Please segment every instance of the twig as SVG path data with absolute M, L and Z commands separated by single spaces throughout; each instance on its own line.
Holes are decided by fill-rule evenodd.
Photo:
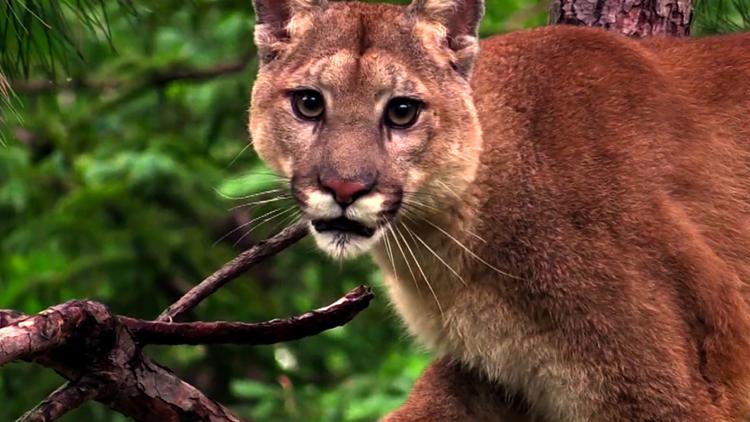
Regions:
M 302 239 L 308 232 L 307 224 L 299 223 L 285 229 L 272 238 L 257 244 L 223 266 L 192 289 L 176 302 L 167 308 L 156 320 L 163 322 L 170 322 L 187 311 L 195 307 L 204 299 L 228 282 L 232 280 L 266 257 L 273 255 Z
M 334 303 L 297 317 L 252 324 L 248 323 L 209 322 L 173 323 L 145 321 L 126 317 L 119 317 L 120 321 L 132 332 L 137 340 L 143 344 L 175 345 L 228 343 L 250 345 L 270 344 L 294 340 L 318 334 L 323 331 L 346 324 L 368 305 L 374 295 L 369 287 L 359 286 Z
M 159 70 L 152 73 L 150 79 L 154 85 L 163 85 L 177 81 L 199 81 L 212 79 L 218 77 L 241 72 L 244 71 L 255 56 L 255 53 L 249 54 L 243 54 L 242 59 L 232 62 L 217 64 L 211 67 L 203 68 L 195 68 L 178 65 L 170 66 L 163 70 Z
M 18 422 L 45 422 L 57 420 L 64 415 L 96 397 L 99 391 L 99 382 L 95 378 L 89 377 L 85 377 L 75 382 L 71 381 L 62 386 L 49 395 L 44 401 L 39 404 L 33 409 L 18 419 Z
M 188 67 L 182 64 L 176 63 L 161 69 L 148 72 L 135 79 L 142 81 L 136 85 L 145 84 L 143 85 L 161 86 L 178 81 L 200 81 L 228 75 L 244 71 L 253 59 L 254 55 L 248 53 L 235 61 L 217 64 L 210 67 L 200 68 Z M 75 79 L 59 82 L 45 79 L 25 80 L 16 80 L 11 82 L 12 89 L 18 93 L 31 94 L 43 94 L 57 91 L 61 89 L 88 90 L 97 91 L 122 88 L 129 84 L 127 81 L 112 79 L 101 80 Z

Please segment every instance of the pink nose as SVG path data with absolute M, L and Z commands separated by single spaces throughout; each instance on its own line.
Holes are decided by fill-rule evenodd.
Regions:
M 350 204 L 360 197 L 365 195 L 370 191 L 372 186 L 367 184 L 355 181 L 350 181 L 334 178 L 329 179 L 325 179 L 321 181 L 323 187 L 334 195 L 335 201 L 342 205 L 346 205 Z

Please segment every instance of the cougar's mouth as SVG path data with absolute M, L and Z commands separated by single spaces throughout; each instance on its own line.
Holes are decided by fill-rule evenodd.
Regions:
M 366 226 L 360 223 L 343 217 L 326 220 L 313 220 L 312 224 L 316 231 L 320 233 L 329 232 L 347 233 L 369 238 L 373 236 L 375 232 L 375 229 Z

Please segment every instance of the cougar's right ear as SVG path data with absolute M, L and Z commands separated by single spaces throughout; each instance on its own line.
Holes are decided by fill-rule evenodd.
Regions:
M 301 29 L 299 25 L 294 26 L 294 21 L 301 15 L 307 15 L 325 9 L 328 0 L 252 0 L 256 16 L 255 37 L 255 43 L 258 48 L 261 64 L 271 61 L 288 45 L 295 31 Z

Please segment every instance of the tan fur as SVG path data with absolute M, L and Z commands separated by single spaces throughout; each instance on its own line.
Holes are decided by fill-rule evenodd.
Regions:
M 436 20 L 443 21 L 447 20 L 455 8 L 458 2 L 455 0 L 433 0 L 429 1 L 423 0 L 417 0 L 410 5 L 410 9 L 413 11 L 424 14 L 425 17 Z
M 386 418 L 386 422 L 397 421 L 422 422 L 464 422 L 468 421 L 485 422 L 525 422 L 530 420 L 527 403 L 486 379 L 481 374 L 447 358 L 442 358 L 430 367 L 417 382 L 411 395 L 403 407 Z
M 295 0 L 291 2 L 292 9 L 296 12 L 315 11 L 327 7 L 329 1 L 325 0 Z
M 353 256 L 371 248 L 396 309 L 415 338 L 440 356 L 401 409 L 388 417 L 387 421 L 531 420 L 570 421 L 740 421 L 750 412 L 750 34 L 692 40 L 657 39 L 636 41 L 595 29 L 550 27 L 485 39 L 477 56 L 476 27 L 483 2 L 476 0 L 417 0 L 409 7 L 332 2 L 285 15 L 283 8 L 264 18 L 257 41 L 264 60 L 254 88 L 250 127 L 257 152 L 272 168 L 292 178 L 292 191 L 309 219 L 345 217 L 377 229 L 372 239 L 315 236 L 320 246 L 336 257 Z M 347 181 L 377 175 L 375 189 L 343 211 L 319 185 L 320 174 L 332 173 Z M 417 97 L 426 104 L 416 124 L 407 130 L 383 129 L 381 116 L 390 98 L 401 96 Z M 318 89 L 326 99 L 326 119 L 314 124 L 293 117 L 288 94 L 299 87 Z

